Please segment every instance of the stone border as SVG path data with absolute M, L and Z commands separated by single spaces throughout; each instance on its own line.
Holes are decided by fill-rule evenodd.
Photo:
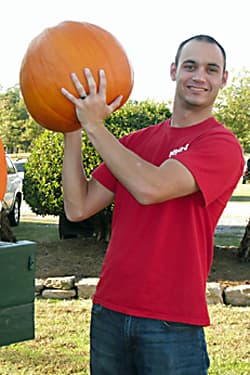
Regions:
M 63 277 L 49 277 L 45 279 L 35 279 L 35 298 L 54 299 L 76 299 L 80 298 L 87 299 L 92 298 L 96 288 L 99 278 L 84 278 L 76 282 L 75 276 L 67 276 Z M 250 306 L 250 284 L 245 284 L 234 286 L 228 286 L 223 288 L 221 284 L 217 282 L 208 282 L 206 285 L 206 296 L 208 304 L 223 304 L 235 306 Z

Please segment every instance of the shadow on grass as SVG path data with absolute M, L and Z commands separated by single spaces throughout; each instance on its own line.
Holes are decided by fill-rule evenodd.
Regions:
M 21 222 L 18 226 L 13 228 L 13 231 L 18 241 L 21 240 L 42 241 L 46 242 L 56 240 L 60 239 L 59 238 L 58 224 L 54 223 L 31 222 Z
M 236 246 L 238 247 L 243 236 L 245 230 L 245 226 L 233 225 L 217 225 L 215 232 L 214 239 L 215 245 L 222 246 Z
M 250 202 L 250 196 L 232 196 L 230 200 L 230 201 L 235 202 L 241 202 L 239 201 L 246 202 Z

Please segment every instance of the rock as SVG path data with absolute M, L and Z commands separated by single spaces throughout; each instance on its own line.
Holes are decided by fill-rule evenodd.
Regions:
M 42 298 L 53 299 L 70 299 L 76 297 L 76 290 L 74 289 L 69 290 L 51 289 L 44 289 L 41 294 Z
M 63 277 L 50 277 L 46 279 L 45 278 L 44 285 L 47 288 L 61 289 L 65 290 L 69 290 L 73 288 L 74 286 L 75 280 L 75 276 L 67 276 Z
M 228 304 L 235 306 L 249 306 L 250 304 L 250 285 L 239 285 L 237 286 L 232 286 L 226 287 L 224 291 L 225 295 L 225 303 Z
M 223 293 L 222 286 L 221 287 L 220 283 L 214 282 L 208 282 L 206 286 L 206 295 L 207 303 L 210 304 L 214 304 L 223 303 L 223 299 L 222 294 Z
M 76 285 L 78 292 L 78 297 L 86 299 L 87 298 L 92 298 L 92 297 L 95 292 L 97 284 L 99 280 L 99 278 L 83 278 L 85 279 L 81 279 Z

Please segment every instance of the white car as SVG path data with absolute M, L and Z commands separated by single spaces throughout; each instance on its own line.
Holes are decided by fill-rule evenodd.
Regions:
M 24 179 L 25 165 L 27 161 L 27 159 L 20 159 L 16 161 L 15 160 L 14 164 L 19 175 L 22 179 L 22 180 Z
M 23 195 L 22 188 L 23 184 L 22 179 L 19 175 L 14 164 L 9 155 L 6 155 L 7 171 L 8 176 L 7 179 L 7 183 L 6 192 L 2 202 L 2 208 L 6 210 L 11 226 L 18 226 L 20 219 L 20 212 Z

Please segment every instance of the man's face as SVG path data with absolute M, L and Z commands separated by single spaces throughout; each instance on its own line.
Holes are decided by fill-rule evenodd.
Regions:
M 202 107 L 202 108 L 212 106 L 218 93 L 219 89 L 225 86 L 227 80 L 228 72 L 223 72 L 224 62 L 222 53 L 219 47 L 215 44 L 213 44 L 203 41 L 192 40 L 185 45 L 182 50 L 180 56 L 178 66 L 174 64 L 171 65 L 171 76 L 172 80 L 176 81 L 176 100 L 187 108 Z

